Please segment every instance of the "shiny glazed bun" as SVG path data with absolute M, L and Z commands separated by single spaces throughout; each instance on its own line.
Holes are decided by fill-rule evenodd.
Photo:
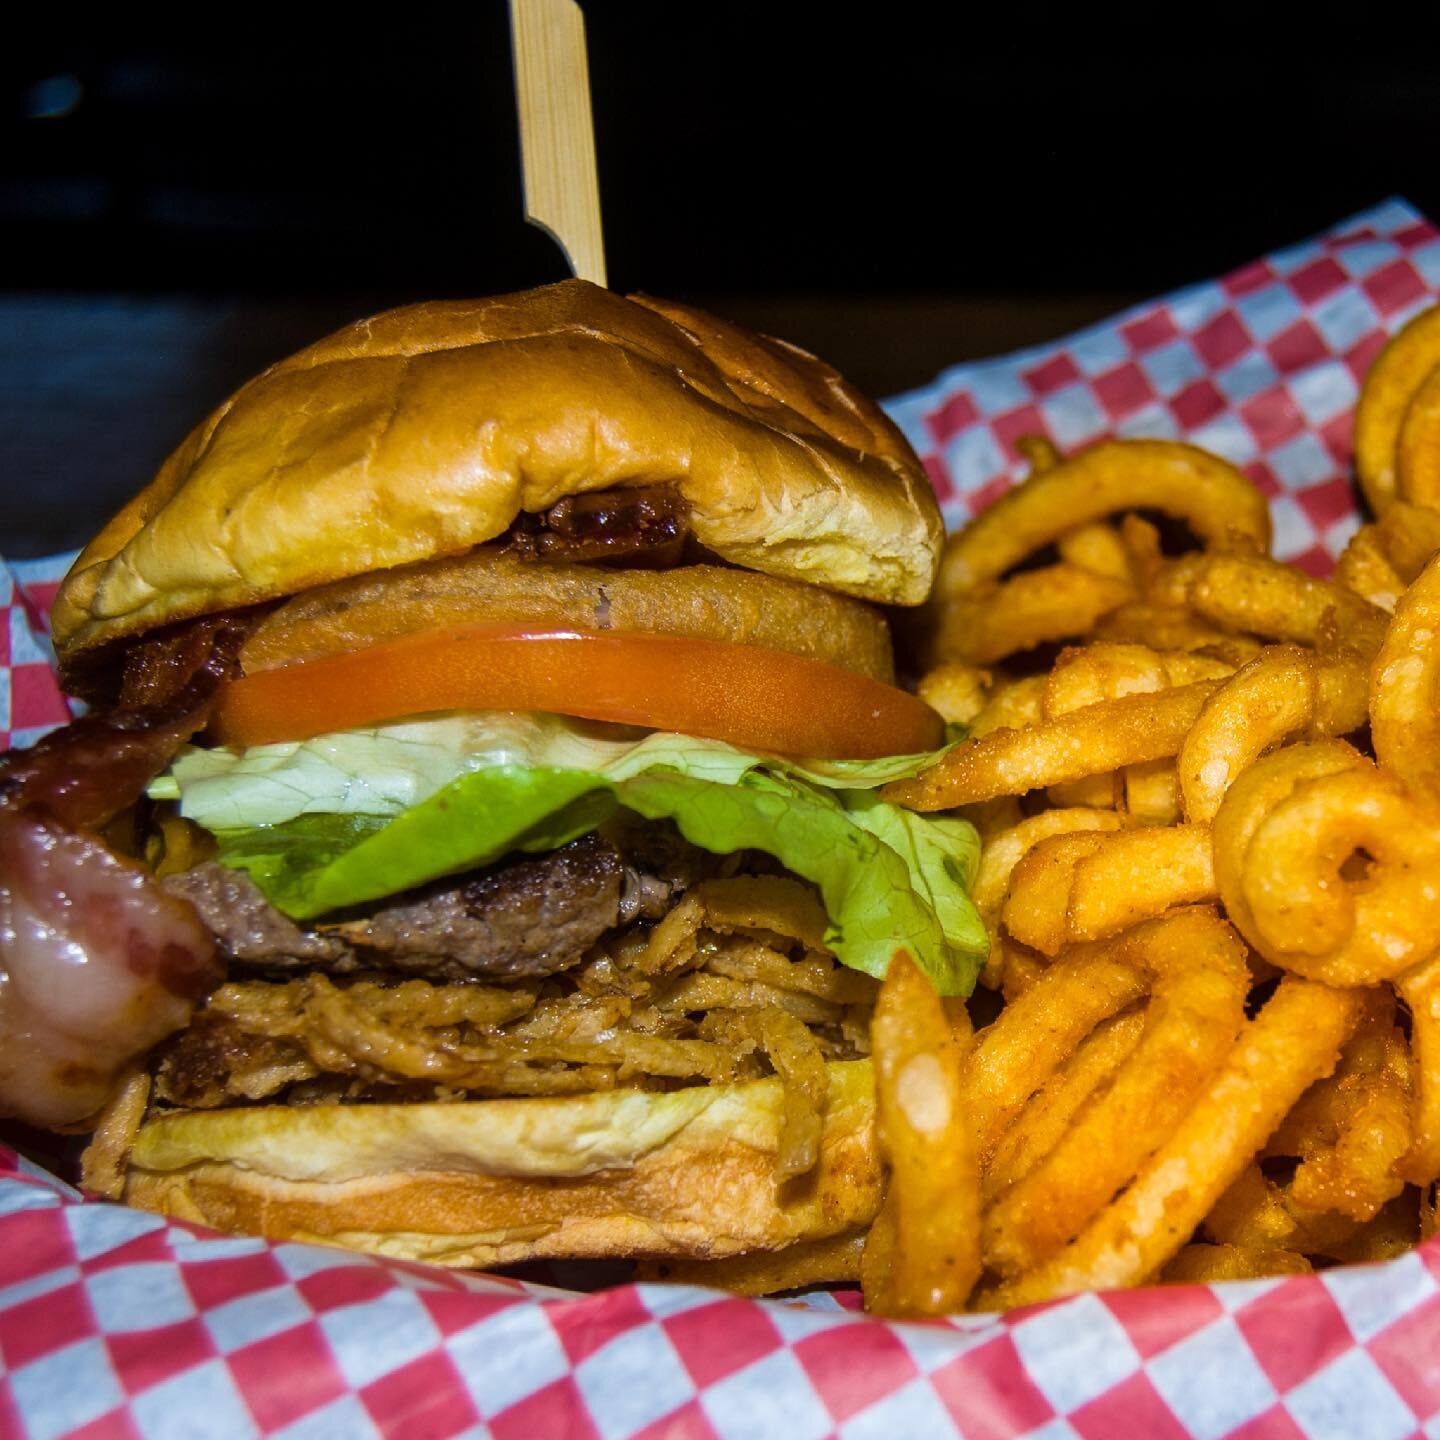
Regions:
M 52 627 L 62 666 L 105 643 L 173 621 L 290 595 L 349 576 L 464 552 L 503 533 L 521 512 L 541 513 L 567 496 L 620 487 L 673 483 L 687 502 L 695 540 L 726 562 L 880 603 L 918 605 L 930 590 L 942 539 L 941 519 L 924 471 L 891 421 L 826 365 L 791 345 L 756 335 L 687 307 L 569 281 L 483 301 L 419 303 L 361 321 L 277 364 L 239 389 L 184 440 L 149 487 L 115 517 L 81 555 L 56 599 Z

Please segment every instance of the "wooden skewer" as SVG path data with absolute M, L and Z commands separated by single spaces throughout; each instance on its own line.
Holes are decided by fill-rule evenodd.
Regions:
M 526 217 L 558 242 L 576 277 L 607 285 L 583 16 L 577 0 L 509 0 Z

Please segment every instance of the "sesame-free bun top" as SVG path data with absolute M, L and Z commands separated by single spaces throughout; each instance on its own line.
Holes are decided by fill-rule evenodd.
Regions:
M 831 369 L 805 352 L 684 306 L 569 281 L 492 299 L 414 304 L 359 322 L 274 365 L 238 390 L 187 437 L 152 481 L 83 551 L 55 599 L 52 630 L 62 664 L 105 643 L 177 620 L 284 596 L 345 577 L 467 550 L 504 532 L 520 512 L 544 512 L 565 496 L 615 487 L 673 482 L 688 502 L 695 539 L 728 562 L 877 602 L 918 605 L 930 592 L 942 538 L 941 518 L 923 469 L 892 422 Z

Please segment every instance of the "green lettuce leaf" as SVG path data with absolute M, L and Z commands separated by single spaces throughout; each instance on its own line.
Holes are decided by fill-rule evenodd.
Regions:
M 529 770 L 513 766 L 466 775 L 395 818 L 304 815 L 282 825 L 219 832 L 221 861 L 249 872 L 274 905 L 292 917 L 306 919 L 412 888 L 435 878 L 488 864 L 515 850 L 551 850 L 592 830 L 615 810 L 615 801 L 599 778 L 581 771 Z
M 151 793 L 179 796 L 182 813 L 218 834 L 223 862 L 247 870 L 279 909 L 301 920 L 388 896 L 438 877 L 486 865 L 512 852 L 551 850 L 597 827 L 620 806 L 646 818 L 672 820 L 691 843 L 718 854 L 758 848 L 818 887 L 830 918 L 830 944 L 843 964 L 881 976 L 896 948 L 905 946 L 944 994 L 968 993 L 986 951 L 985 931 L 966 893 L 978 863 L 979 841 L 968 823 L 901 811 L 867 788 L 923 768 L 930 756 L 802 764 L 749 754 L 716 742 L 663 733 L 643 735 L 540 716 L 452 717 L 234 753 L 194 751 L 182 757 Z
M 963 821 L 936 822 L 910 817 L 937 830 L 932 838 L 903 850 L 893 848 L 886 834 L 897 835 L 907 828 L 894 807 L 870 795 L 862 811 L 866 823 L 856 824 L 850 798 L 829 794 L 785 775 L 757 769 L 729 788 L 664 769 L 650 770 L 619 788 L 622 804 L 647 818 L 670 818 L 691 843 L 719 853 L 746 848 L 762 849 L 819 888 L 831 924 L 826 940 L 843 964 L 881 978 L 897 948 L 906 947 L 942 995 L 969 994 L 988 946 L 983 924 L 964 890 L 953 884 L 937 910 L 932 882 L 947 870 L 957 878 L 974 872 L 980 850 L 974 829 Z
M 729 784 L 758 764 L 790 773 L 828 789 L 870 788 L 917 774 L 945 752 L 858 761 L 793 761 L 759 757 L 718 741 L 569 719 L 543 713 L 477 712 L 395 723 L 242 750 L 186 748 L 167 772 L 149 786 L 151 799 L 182 800 L 182 814 L 214 832 L 282 824 L 302 814 L 352 814 L 398 816 L 460 777 L 473 773 L 508 768 L 583 771 L 620 781 L 659 765 Z

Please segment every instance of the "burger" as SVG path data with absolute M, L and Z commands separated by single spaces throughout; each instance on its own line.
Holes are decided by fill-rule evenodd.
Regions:
M 353 325 L 263 372 L 207 417 L 77 559 L 54 602 L 53 635 L 63 681 L 90 713 L 0 767 L 0 1111 L 55 1128 L 94 1128 L 85 1174 L 93 1190 L 226 1230 L 325 1240 L 410 1258 L 477 1266 L 547 1257 L 716 1257 L 844 1234 L 872 1219 L 881 1186 L 866 1051 L 876 980 L 903 947 L 946 995 L 969 991 L 986 942 L 966 893 L 979 845 L 963 820 L 911 814 L 879 799 L 880 785 L 922 769 L 947 742 L 940 716 L 897 685 L 886 610 L 926 600 L 943 533 L 925 471 L 886 417 L 814 356 L 690 308 L 575 281 L 490 300 L 408 306 Z

